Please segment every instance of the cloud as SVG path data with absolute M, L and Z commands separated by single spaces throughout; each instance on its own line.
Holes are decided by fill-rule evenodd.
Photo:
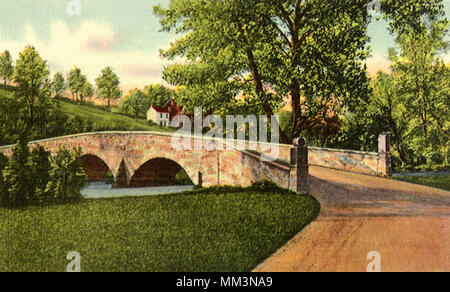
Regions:
M 370 75 L 371 76 L 376 76 L 376 75 L 379 71 L 383 71 L 389 73 L 391 72 L 390 65 L 391 67 L 391 63 L 388 58 L 384 57 L 384 56 L 376 54 L 366 60 L 367 68 Z
M 152 51 L 138 50 L 128 51 L 120 50 L 120 44 L 117 35 L 110 25 L 93 21 L 87 21 L 81 24 L 76 30 L 71 30 L 62 20 L 51 24 L 49 28 L 50 34 L 48 40 L 44 40 L 37 35 L 33 27 L 26 25 L 22 39 L 11 41 L 0 40 L 0 50 L 10 50 L 13 58 L 17 58 L 19 53 L 28 45 L 32 45 L 38 50 L 42 57 L 48 61 L 52 74 L 59 72 L 67 74 L 76 64 L 93 84 L 103 67 L 110 66 L 120 76 L 122 89 L 126 90 L 137 87 L 141 88 L 149 84 L 162 82 L 162 72 L 164 65 L 168 63 L 160 57 L 158 50 Z

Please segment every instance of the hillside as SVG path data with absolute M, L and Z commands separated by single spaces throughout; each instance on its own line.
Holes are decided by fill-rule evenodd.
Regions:
M 165 127 L 161 127 L 153 123 L 141 118 L 135 121 L 135 119 L 118 113 L 116 108 L 114 108 L 110 111 L 103 107 L 90 104 L 81 104 L 75 103 L 69 100 L 61 99 L 57 99 L 56 101 L 60 106 L 61 110 L 68 115 L 74 115 L 78 116 L 84 120 L 91 122 L 95 125 L 100 125 L 102 129 L 99 130 L 115 130 L 146 131 L 173 131 L 173 130 Z
M 28 140 L 35 140 L 89 132 L 110 131 L 146 131 L 173 132 L 173 129 L 159 126 L 153 123 L 148 121 L 142 117 L 137 120 L 133 118 L 119 113 L 117 107 L 112 107 L 110 111 L 107 108 L 88 103 L 82 104 L 76 103 L 67 99 L 53 99 L 52 102 L 55 106 L 47 105 L 45 102 L 40 105 L 35 100 L 35 125 L 28 135 Z M 23 133 L 24 125 L 28 125 L 28 110 L 26 102 L 18 96 L 16 87 L 0 85 L 0 145 L 9 145 L 17 142 L 21 133 Z

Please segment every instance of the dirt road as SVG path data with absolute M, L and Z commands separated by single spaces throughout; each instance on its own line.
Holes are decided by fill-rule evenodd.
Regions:
M 373 250 L 381 255 L 381 270 L 386 272 L 391 271 L 450 271 L 450 192 L 387 179 L 316 167 L 311 167 L 311 192 L 321 202 L 323 210 L 319 218 L 295 237 L 284 247 L 254 270 L 257 271 L 366 271 L 368 263 L 367 254 Z

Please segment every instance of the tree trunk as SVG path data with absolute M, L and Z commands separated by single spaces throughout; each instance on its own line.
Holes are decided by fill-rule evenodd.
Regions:
M 257 93 L 259 97 L 262 102 L 263 109 L 268 116 L 273 116 L 274 114 L 273 110 L 272 109 L 269 104 L 267 104 L 265 100 L 265 94 L 261 77 L 251 49 L 249 47 L 247 50 L 247 56 L 249 60 L 250 66 L 252 70 L 253 79 L 253 83 L 256 89 Z M 287 144 L 291 143 L 285 133 L 281 128 L 279 125 L 275 125 L 279 128 L 280 139 L 282 143 L 286 143 Z
M 34 108 L 33 110 L 34 104 L 34 97 L 33 95 L 29 101 L 29 126 L 31 129 L 34 125 Z
M 298 82 L 296 79 L 292 80 L 291 89 L 291 102 L 293 118 L 292 121 L 292 129 L 291 134 L 292 138 L 301 136 L 300 135 L 301 129 L 301 114 L 302 116 L 301 107 L 301 102 L 300 87 Z

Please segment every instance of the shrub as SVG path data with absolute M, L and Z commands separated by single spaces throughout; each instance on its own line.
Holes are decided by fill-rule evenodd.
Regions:
M 61 148 L 56 157 L 51 158 L 51 168 L 49 173 L 50 179 L 47 185 L 46 191 L 49 195 L 52 203 L 59 203 L 74 202 L 79 200 L 82 198 L 80 190 L 86 183 L 86 175 L 82 167 L 81 154 L 82 154 L 81 149 L 75 149 L 71 152 L 64 148 Z
M 31 201 L 27 203 L 34 205 L 39 204 L 43 204 L 49 201 L 49 198 L 47 198 L 47 194 L 45 193 L 46 187 L 50 179 L 49 173 L 50 169 L 50 153 L 45 150 L 42 146 L 37 146 L 31 153 L 28 164 L 32 175 L 31 180 L 33 186 L 34 194 Z
M 11 208 L 22 207 L 32 205 L 40 205 L 54 203 L 59 203 L 73 202 L 81 199 L 80 189 L 86 184 L 86 176 L 82 167 L 81 156 L 81 149 L 75 149 L 71 152 L 63 148 L 58 153 L 56 157 L 50 159 L 50 153 L 46 151 L 43 147 L 39 146 L 30 152 L 29 146 L 23 141 L 14 147 L 12 156 L 8 159 L 0 154 L 0 206 Z
M 32 173 L 28 165 L 28 161 L 30 154 L 28 145 L 22 139 L 13 149 L 13 153 L 3 171 L 4 189 L 1 200 L 0 201 L 2 206 L 9 207 L 18 207 L 27 205 L 27 202 L 31 201 L 33 196 L 32 191 L 34 189 L 32 185 Z
M 257 182 L 253 184 L 252 188 L 256 189 L 256 190 L 264 192 L 269 191 L 278 190 L 282 189 L 277 184 L 269 180 L 262 180 L 264 181 Z

